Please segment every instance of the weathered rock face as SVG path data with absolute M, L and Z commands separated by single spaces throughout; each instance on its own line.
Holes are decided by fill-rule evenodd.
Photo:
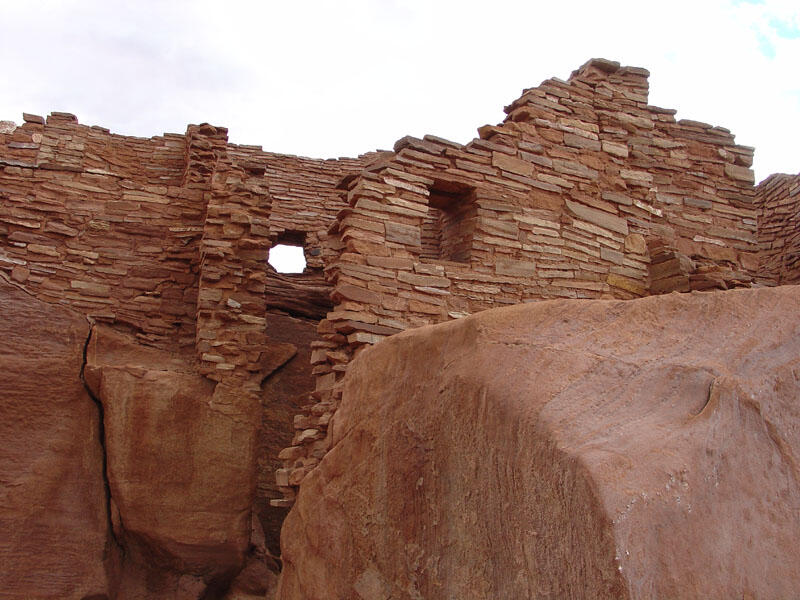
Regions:
M 332 425 L 333 448 L 304 481 L 282 532 L 283 562 L 278 598 L 521 598 L 525 597 L 662 598 L 788 598 L 800 588 L 800 560 L 795 547 L 800 535 L 800 474 L 797 461 L 800 448 L 800 289 L 788 287 L 646 298 L 633 301 L 544 302 L 484 312 L 473 317 L 394 336 L 361 354 L 348 370 L 342 402 Z
M 0 593 L 5 598 L 114 598 L 120 600 L 147 598 L 220 598 L 233 579 L 232 593 L 262 594 L 273 585 L 277 566 L 267 553 L 264 533 L 256 512 L 256 451 L 275 454 L 290 435 L 290 400 L 281 397 L 283 411 L 275 416 L 235 381 L 216 383 L 197 373 L 192 352 L 179 353 L 144 346 L 125 333 L 101 325 L 91 329 L 84 316 L 37 299 L 0 278 L 0 332 L 4 340 L 0 360 L 4 368 L 3 394 L 0 398 Z M 262 352 L 263 376 L 277 372 L 269 381 L 310 385 L 309 349 L 303 352 L 302 366 L 286 372 L 281 368 L 298 353 L 294 344 L 272 339 Z M 286 433 L 270 441 L 276 419 Z M 283 338 L 298 337 L 298 328 L 284 327 Z M 276 538 L 280 514 L 269 533 Z M 302 331 L 314 328 L 302 322 Z
M 84 318 L 63 308 L 42 302 L 0 279 L 0 336 L 3 341 L 0 351 L 3 379 L 0 401 L 0 567 L 0 595 L 7 599 L 54 598 L 80 599 L 109 592 L 105 566 L 113 555 L 103 481 L 103 462 L 99 431 L 98 409 L 86 391 L 80 379 L 84 345 L 90 328 Z
M 86 382 L 104 407 L 108 472 L 113 508 L 114 527 L 130 561 L 164 574 L 146 578 L 149 597 L 159 593 L 172 598 L 178 581 L 170 572 L 199 579 L 205 585 L 224 587 L 241 568 L 250 540 L 251 512 L 255 488 L 255 439 L 262 415 L 258 403 L 237 387 L 213 382 L 193 371 L 192 356 L 178 356 L 141 346 L 127 336 L 105 327 L 95 327 L 87 351 Z M 130 586 L 123 574 L 123 591 Z M 132 579 L 142 582 L 138 572 Z

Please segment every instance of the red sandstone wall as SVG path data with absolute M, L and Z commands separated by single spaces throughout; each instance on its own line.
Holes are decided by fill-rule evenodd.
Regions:
M 313 404 L 297 422 L 294 446 L 283 453 L 286 468 L 277 477 L 286 485 L 296 485 L 328 449 L 327 425 L 341 398 L 338 382 L 358 349 L 407 328 L 438 322 L 497 306 L 547 298 L 630 298 L 658 293 L 750 285 L 757 266 L 756 213 L 751 166 L 753 149 L 736 145 L 729 130 L 693 121 L 675 121 L 674 112 L 647 105 L 648 71 L 594 59 L 573 74 L 568 82 L 553 79 L 527 91 L 507 108 L 504 124 L 480 128 L 480 137 L 464 146 L 427 135 L 423 140 L 404 138 L 395 145 L 395 154 L 341 184 L 348 202 L 336 221 L 328 274 L 336 307 L 319 326 L 323 338 L 312 358 L 318 378 Z
M 26 123 L 9 133 L 0 133 L 0 269 L 42 299 L 68 305 L 96 319 L 131 325 L 145 342 L 157 344 L 176 342 L 194 345 L 200 258 L 200 238 L 224 245 L 245 235 L 242 223 L 247 224 L 247 236 L 263 239 L 258 256 L 254 256 L 265 279 L 272 276 L 264 260 L 270 242 L 287 230 L 303 232 L 309 266 L 320 274 L 316 286 L 323 285 L 320 239 L 343 205 L 334 186 L 343 176 L 361 169 L 366 159 L 316 160 L 265 153 L 256 147 L 228 145 L 224 129 L 216 150 L 201 138 L 187 148 L 187 135 L 172 134 L 148 139 L 116 135 L 103 128 L 79 125 L 74 115 L 55 113 L 46 119 L 26 114 Z M 221 161 L 236 173 L 230 181 L 219 181 L 216 196 L 221 198 L 234 188 L 257 200 L 239 207 L 240 224 L 231 222 L 213 232 L 208 231 L 207 206 L 212 194 L 212 178 Z M 304 282 L 293 288 L 294 297 L 303 297 Z M 270 210 L 269 198 L 276 197 L 274 210 Z
M 756 189 L 758 208 L 760 263 L 759 268 L 758 279 L 764 283 L 777 285 L 788 284 L 797 284 L 800 280 L 800 175 L 775 174 L 762 181 Z
M 228 152 L 232 162 L 245 169 L 249 168 L 261 173 L 268 183 L 272 204 L 269 220 L 271 234 L 279 240 L 288 234 L 301 233 L 305 237 L 306 259 L 309 268 L 321 268 L 323 264 L 321 253 L 321 239 L 345 204 L 336 186 L 343 176 L 359 172 L 376 155 L 368 154 L 356 159 L 347 158 L 326 160 L 313 159 L 265 152 L 258 146 L 231 146 Z
M 325 280 L 323 273 L 323 247 L 328 237 L 327 230 L 345 204 L 336 185 L 345 176 L 356 174 L 375 158 L 374 152 L 355 159 L 349 158 L 322 160 L 263 152 L 260 146 L 240 146 L 228 145 L 228 155 L 234 164 L 246 171 L 251 182 L 261 179 L 267 182 L 271 203 L 269 218 L 269 229 L 272 242 L 303 246 L 307 267 L 303 274 L 280 275 L 267 266 L 265 285 L 268 308 L 287 312 L 293 315 L 320 320 L 331 309 L 330 296 L 331 288 Z
M 690 121 L 674 122 L 673 112 L 648 106 L 646 71 L 594 61 L 575 74 L 568 84 L 554 79 L 526 93 L 507 109 L 509 116 L 502 126 L 481 128 L 481 137 L 463 147 L 433 138 L 400 140 L 395 157 L 382 169 L 364 175 L 348 189 L 349 210 L 339 219 L 339 235 L 347 250 L 333 269 L 339 283 L 369 288 L 354 272 L 371 263 L 363 256 L 387 256 L 421 262 L 420 224 L 428 213 L 428 198 L 437 188 L 459 186 L 474 189 L 472 201 L 477 211 L 469 261 L 460 264 L 441 260 L 419 272 L 446 276 L 448 294 L 428 294 L 415 298 L 426 307 L 406 302 L 390 316 L 407 315 L 415 324 L 445 317 L 448 310 L 473 312 L 495 305 L 547 297 L 631 297 L 649 293 L 649 259 L 636 236 L 663 238 L 694 260 L 739 272 L 730 280 L 744 284 L 755 267 L 755 209 L 753 199 L 752 149 L 735 145 L 729 131 Z M 401 268 L 371 271 L 375 282 L 385 285 L 390 295 L 413 288 L 396 279 Z M 504 287 L 474 288 L 488 282 Z
M 56 113 L 46 120 L 28 114 L 24 126 L 0 134 L 0 271 L 43 300 L 67 305 L 97 320 L 130 326 L 144 343 L 160 346 L 183 345 L 196 351 L 199 370 L 228 389 L 234 386 L 241 401 L 260 403 L 255 393 L 265 372 L 275 368 L 269 350 L 266 311 L 271 306 L 319 320 L 330 309 L 330 289 L 322 274 L 322 240 L 344 204 L 335 183 L 359 171 L 373 156 L 358 159 L 314 160 L 262 152 L 260 148 L 227 144 L 227 130 L 206 125 L 189 127 L 185 135 L 170 134 L 148 140 L 114 135 L 104 129 L 79 125 L 75 116 Z M 267 251 L 287 231 L 305 246 L 309 267 L 302 276 L 279 276 L 267 265 Z
M 797 242 L 767 214 L 786 194 L 763 186 L 762 205 L 754 204 L 752 149 L 736 145 L 728 129 L 674 118 L 674 111 L 647 105 L 647 71 L 593 59 L 565 81 L 550 79 L 507 106 L 505 123 L 480 128 L 480 137 L 463 146 L 431 136 L 400 139 L 393 152 L 366 155 L 357 159 L 319 160 L 264 153 L 259 147 L 228 145 L 226 129 L 191 125 L 186 134 L 143 139 L 114 135 L 102 128 L 81 126 L 73 116 L 55 112 L 45 123 L 35 116 L 0 140 L 0 269 L 42 299 L 74 307 L 97 319 L 131 325 L 146 343 L 194 345 L 203 372 L 219 381 L 231 375 L 243 376 L 247 388 L 258 378 L 268 307 L 317 318 L 327 309 L 328 290 L 334 306 L 321 323 L 311 358 L 317 382 L 309 407 L 295 419 L 296 434 L 278 479 L 288 494 L 328 450 L 327 425 L 338 404 L 340 380 L 358 349 L 407 328 L 447 320 L 492 307 L 547 298 L 631 298 L 657 293 L 749 285 L 757 271 L 756 212 L 772 225 L 762 229 L 761 248 L 769 250 L 763 280 L 775 284 L 794 263 L 786 249 Z M 303 277 L 279 276 L 265 263 L 270 245 L 281 240 L 303 244 L 309 267 Z
M 184 165 L 184 136 L 174 135 L 144 139 L 112 135 L 105 129 L 79 125 L 73 116 L 55 113 L 44 122 L 34 117 L 12 133 L 0 137 L 0 268 L 43 300 L 66 304 L 96 318 L 133 325 L 148 340 L 176 335 L 181 343 L 193 342 L 196 288 L 197 243 L 206 213 L 200 191 L 181 187 Z

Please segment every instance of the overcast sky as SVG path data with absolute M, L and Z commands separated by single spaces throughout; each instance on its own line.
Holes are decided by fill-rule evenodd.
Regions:
M 74 112 L 84 124 L 105 126 L 117 133 L 142 136 L 185 131 L 187 123 L 209 122 L 228 127 L 232 142 L 262 145 L 266 150 L 317 157 L 351 156 L 392 145 L 400 136 L 430 133 L 464 143 L 474 137 L 478 126 L 503 121 L 503 108 L 527 89 L 554 75 L 564 79 L 590 57 L 603 57 L 651 70 L 651 105 L 678 109 L 678 116 L 731 128 L 739 144 L 756 146 L 756 180 L 774 172 L 800 172 L 800 4 L 797 0 L 547 1 L 482 0 L 190 1 L 0 0 L 0 118 L 20 123 L 22 111 L 45 115 L 52 111 Z

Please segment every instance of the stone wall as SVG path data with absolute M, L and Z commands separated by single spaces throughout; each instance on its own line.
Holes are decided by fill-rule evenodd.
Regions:
M 800 175 L 774 174 L 762 181 L 756 189 L 759 221 L 758 237 L 761 260 L 757 279 L 776 285 L 800 283 Z
M 347 203 L 332 229 L 332 258 L 326 272 L 333 286 L 334 309 L 319 326 L 322 337 L 312 358 L 317 379 L 314 401 L 296 421 L 295 445 L 282 453 L 286 469 L 277 475 L 285 486 L 295 486 L 328 450 L 327 427 L 340 399 L 339 384 L 349 361 L 361 348 L 404 329 L 456 318 L 489 308 L 548 298 L 632 298 L 668 292 L 749 286 L 757 270 L 756 211 L 751 167 L 753 149 L 736 145 L 728 129 L 674 118 L 675 111 L 647 105 L 648 71 L 594 59 L 573 73 L 568 82 L 552 79 L 526 92 L 507 108 L 503 124 L 479 128 L 480 137 L 464 146 L 431 136 L 400 139 L 389 156 L 341 184 Z
M 130 330 L 141 343 L 171 351 L 184 350 L 196 356 L 196 370 L 219 384 L 214 400 L 250 407 L 264 404 L 262 429 L 276 439 L 259 441 L 261 451 L 268 449 L 270 457 L 257 457 L 260 463 L 272 464 L 279 448 L 291 440 L 291 417 L 285 414 L 295 401 L 284 391 L 260 390 L 262 381 L 296 352 L 305 359 L 306 368 L 291 366 L 294 396 L 314 386 L 297 391 L 298 382 L 310 376 L 308 340 L 304 337 L 293 345 L 286 340 L 300 326 L 279 318 L 267 325 L 267 310 L 292 314 L 318 321 L 330 310 L 330 288 L 323 276 L 322 239 L 344 204 L 335 185 L 344 175 L 356 173 L 375 156 L 337 160 L 316 160 L 263 152 L 259 147 L 229 145 L 225 128 L 190 124 L 185 135 L 172 134 L 146 139 L 115 135 L 104 128 L 81 126 L 73 115 L 54 113 L 46 119 L 28 114 L 22 127 L 5 126 L 0 134 L 0 273 L 42 300 L 67 306 L 95 321 Z M 300 275 L 279 275 L 266 263 L 269 247 L 287 236 L 304 247 L 309 267 Z M 259 484 L 257 507 L 263 520 L 276 521 L 263 506 L 278 494 L 273 487 Z M 277 528 L 268 532 L 268 542 L 277 542 Z M 285 422 L 275 437 L 277 418 Z
M 198 242 L 206 215 L 202 190 L 183 187 L 185 142 L 182 135 L 167 135 L 144 140 L 112 135 L 103 128 L 80 126 L 74 116 L 55 113 L 44 122 L 42 118 L 26 114 L 26 122 L 10 134 L 0 135 L 0 269 L 43 300 L 67 305 L 97 319 L 129 325 L 136 329 L 143 340 L 154 343 L 168 339 L 184 345 L 193 344 L 197 281 Z
M 96 319 L 131 326 L 145 343 L 194 345 L 201 262 L 208 264 L 214 248 L 236 247 L 227 254 L 239 260 L 256 246 L 254 258 L 262 285 L 273 273 L 263 260 L 271 242 L 289 231 L 299 233 L 306 248 L 310 274 L 317 273 L 318 285 L 323 285 L 320 239 L 342 206 L 334 185 L 344 175 L 361 169 L 366 159 L 313 160 L 262 152 L 259 147 L 228 145 L 226 129 L 207 126 L 190 126 L 186 135 L 172 134 L 146 139 L 111 134 L 106 128 L 81 126 L 73 114 L 54 113 L 46 119 L 26 114 L 24 125 L 0 132 L 0 270 L 42 299 L 70 306 Z
M 323 242 L 327 237 L 327 230 L 345 205 L 336 186 L 345 174 L 353 174 L 361 170 L 365 164 L 375 159 L 376 154 L 367 154 L 357 159 L 320 160 L 265 152 L 256 146 L 228 146 L 228 152 L 234 162 L 267 182 L 271 199 L 271 210 L 269 216 L 269 229 L 274 243 L 285 243 L 304 247 L 306 270 L 301 274 L 280 275 L 267 266 L 265 285 L 268 307 L 298 316 L 320 320 L 330 309 L 330 288 L 323 275 Z
M 144 139 L 113 135 L 103 128 L 80 126 L 74 116 L 55 112 L 46 120 L 27 114 L 23 126 L 0 129 L 0 271 L 40 298 L 73 307 L 97 320 L 129 327 L 144 344 L 192 348 L 201 373 L 251 394 L 263 378 L 269 310 L 320 321 L 311 356 L 316 384 L 303 411 L 294 417 L 294 443 L 280 454 L 284 465 L 276 477 L 290 505 L 296 486 L 329 449 L 328 426 L 338 404 L 340 383 L 350 361 L 363 348 L 404 329 L 457 318 L 492 307 L 551 298 L 632 298 L 675 291 L 716 289 L 791 281 L 794 216 L 796 181 L 781 175 L 753 188 L 752 148 L 737 145 L 728 129 L 675 118 L 675 111 L 648 105 L 648 71 L 594 58 L 572 74 L 568 81 L 549 79 L 508 105 L 504 123 L 479 128 L 479 137 L 463 145 L 432 136 L 399 139 L 392 152 L 377 152 L 354 159 L 320 160 L 264 152 L 260 147 L 229 144 L 225 128 L 190 125 L 186 133 Z M 278 275 L 266 262 L 269 248 L 280 241 L 303 246 L 308 267 L 301 275 Z

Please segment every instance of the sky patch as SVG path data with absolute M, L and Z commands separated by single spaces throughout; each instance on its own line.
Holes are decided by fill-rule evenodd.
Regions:
M 779 37 L 784 39 L 791 40 L 800 39 L 800 27 L 797 23 L 786 20 L 783 20 L 772 17 L 768 23 L 770 28 L 772 28 Z
M 52 111 L 74 112 L 82 124 L 106 126 L 116 133 L 143 136 L 185 132 L 187 123 L 208 122 L 228 128 L 232 143 L 264 145 L 264 150 L 324 158 L 350 156 L 393 145 L 401 136 L 433 134 L 465 144 L 476 135 L 476 128 L 504 120 L 503 107 L 550 76 L 564 78 L 593 56 L 650 70 L 650 104 L 679 110 L 679 117 L 725 126 L 736 134 L 736 142 L 757 148 L 754 165 L 758 180 L 775 171 L 796 172 L 800 169 L 793 140 L 800 139 L 800 110 L 795 73 L 800 62 L 800 0 L 674 0 L 666 12 L 640 0 L 620 0 L 612 6 L 592 0 L 562 0 L 550 4 L 519 0 L 357 0 L 284 2 L 192 0 L 109 2 L 105 0 L 4 0 L 0 28 L 0 120 L 20 121 L 23 112 L 46 115 Z
M 774 59 L 776 55 L 776 50 L 774 45 L 768 36 L 760 32 L 756 32 L 759 50 L 764 56 L 770 59 Z

